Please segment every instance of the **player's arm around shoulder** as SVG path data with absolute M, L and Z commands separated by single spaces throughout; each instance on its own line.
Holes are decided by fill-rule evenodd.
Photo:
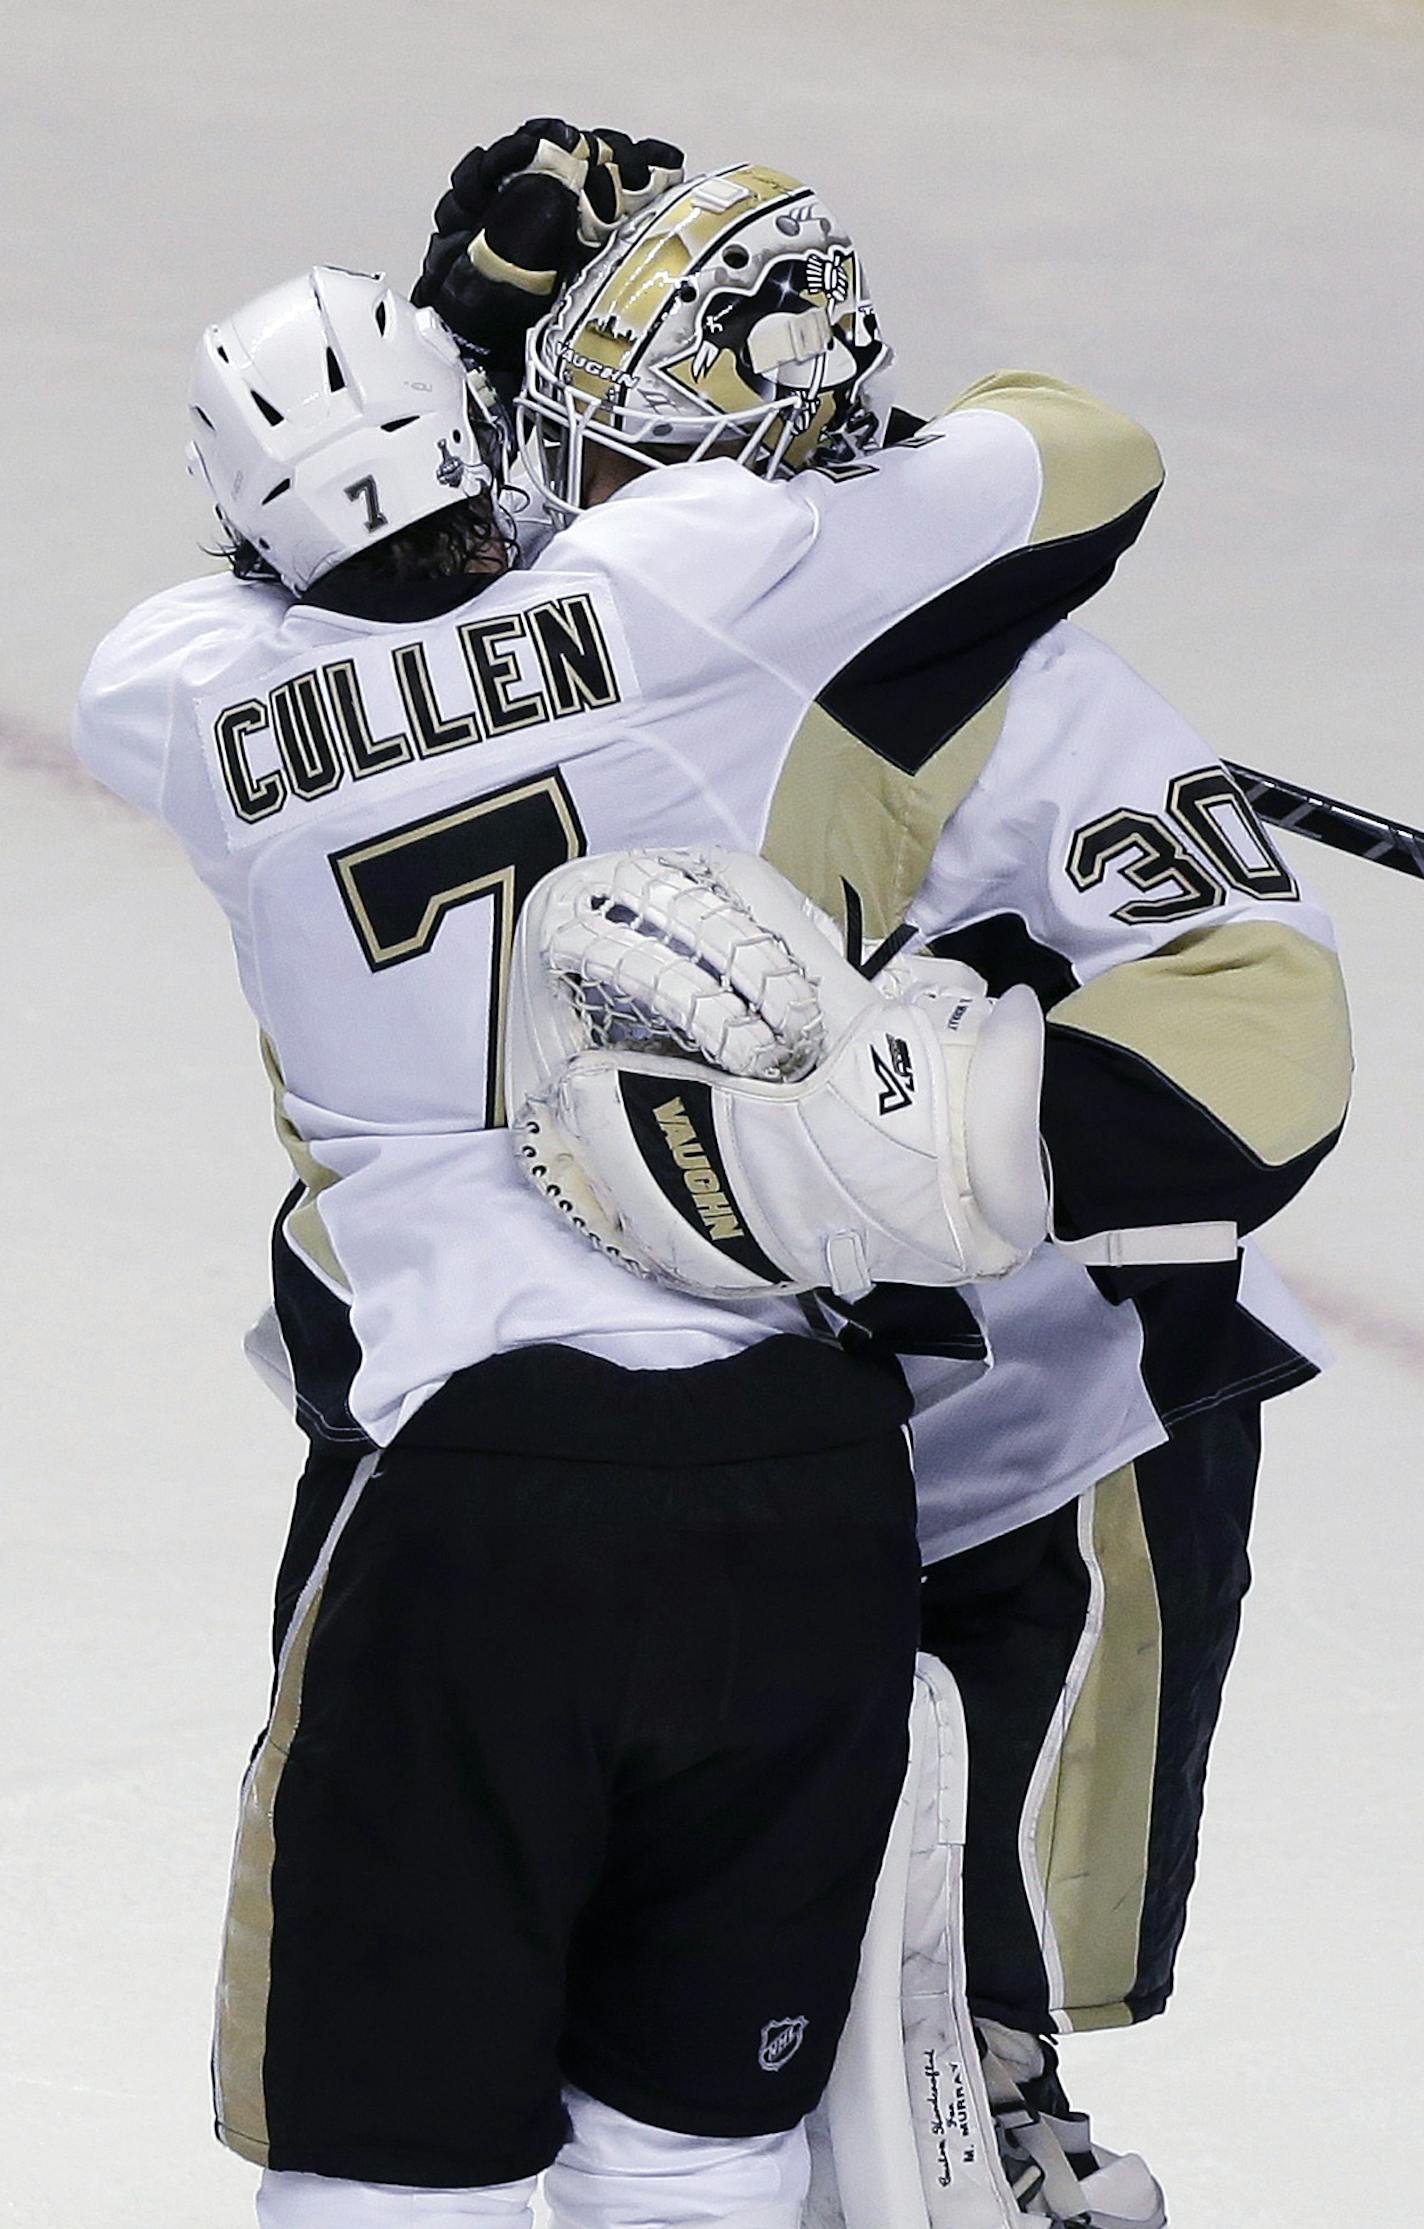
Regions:
M 804 506 L 793 500 L 787 483 L 766 481 L 728 458 L 665 466 L 644 473 L 606 501 L 582 513 L 539 554 L 539 569 L 548 573 L 594 571 L 631 578 L 682 616 L 716 632 L 739 629 L 750 612 L 806 557 L 816 537 L 817 522 Z
M 1042 1121 L 1070 1237 L 1128 1221 L 1122 1191 L 1139 1194 L 1133 1221 L 1228 1218 L 1246 1233 L 1286 1206 L 1338 1140 L 1351 1096 L 1352 1058 L 1348 1006 L 1338 954 L 1321 933 L 1319 912 L 1298 889 L 1292 899 L 1283 889 L 1273 903 L 1242 892 L 1213 901 L 1213 917 L 1182 921 L 1144 954 L 1096 974 L 1049 1009 Z M 1178 798 L 1207 803 L 1212 819 L 1234 830 L 1218 854 L 1202 853 L 1192 866 L 1225 882 L 1231 874 L 1289 877 L 1235 832 L 1249 808 L 1225 768 L 1208 764 L 1188 770 Z
M 1075 389 L 1037 375 L 1006 373 L 980 383 L 910 438 L 843 464 L 811 467 L 785 486 L 786 501 L 805 513 L 813 528 L 800 559 L 764 598 L 751 623 L 765 656 L 817 691 L 851 659 L 891 636 L 883 655 L 913 665 L 931 646 L 937 667 L 988 642 L 1002 646 L 1002 677 L 1007 675 L 1024 645 L 1099 589 L 1140 532 L 1163 479 L 1154 440 L 1131 419 Z M 892 630 L 913 616 L 917 623 L 916 647 L 892 637 Z
M 1336 1142 L 1351 1085 L 1350 1019 L 1330 921 L 1255 815 L 1237 783 L 1197 734 L 1113 652 L 1076 629 L 1060 628 L 1030 655 L 1014 684 L 1000 745 L 961 827 L 946 838 L 946 852 L 1001 836 L 999 855 L 1035 863 L 1008 884 L 1002 931 L 1032 956 L 1049 1023 L 1041 1120 L 1054 1173 L 1057 1235 L 1074 1238 L 1134 1225 L 1225 1219 L 1248 1231 L 1283 1207 Z
M 1084 390 L 1047 375 L 1022 371 L 998 372 L 968 388 L 931 430 L 938 431 L 988 413 L 1007 420 L 1027 435 L 1037 455 L 1040 479 L 1038 503 L 1029 536 L 1030 545 L 1039 546 L 1086 535 L 1101 536 L 1101 561 L 1115 559 L 1135 538 L 1164 480 L 1161 454 L 1151 434 L 1127 415 Z
M 981 383 L 909 441 L 770 483 L 727 458 L 667 467 L 635 481 L 561 534 L 541 562 L 550 570 L 594 569 L 633 578 L 665 604 L 712 633 L 732 638 L 738 656 L 765 667 L 808 700 L 858 655 L 883 641 L 885 658 L 913 669 L 924 663 L 925 644 L 900 644 L 891 631 L 912 614 L 930 634 L 937 666 L 988 640 L 1001 645 L 1005 675 L 1025 643 L 1101 587 L 1141 528 L 1163 476 L 1155 443 L 1131 420 L 1058 381 L 1006 373 Z
M 75 753 L 94 777 L 125 800 L 153 814 L 161 814 L 164 776 L 181 689 L 208 650 L 219 663 L 259 617 L 284 611 L 290 600 L 281 590 L 240 583 L 225 574 L 193 580 L 144 600 L 110 631 L 93 654 L 77 697 L 72 734 Z

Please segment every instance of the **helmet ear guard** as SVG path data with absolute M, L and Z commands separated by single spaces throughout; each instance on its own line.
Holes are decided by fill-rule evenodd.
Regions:
M 581 510 L 585 445 L 590 442 L 655 463 L 729 455 L 764 478 L 785 476 L 814 463 L 846 463 L 882 439 L 891 403 L 892 353 L 883 341 L 854 243 L 809 187 L 778 172 L 742 164 L 677 186 L 617 232 L 528 337 L 524 388 L 516 412 L 521 461 L 555 514 L 568 518 Z
M 507 468 L 511 436 L 505 412 L 482 374 L 468 372 L 456 343 L 432 311 L 415 308 L 379 276 L 320 267 L 254 300 L 203 335 L 191 382 L 189 468 L 207 489 L 228 532 L 257 551 L 290 588 L 299 591 L 337 564 L 425 517 L 486 490 L 497 497 Z

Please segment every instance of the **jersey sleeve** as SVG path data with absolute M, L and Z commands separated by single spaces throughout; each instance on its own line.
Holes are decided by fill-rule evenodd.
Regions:
M 1080 391 L 1038 375 L 1011 372 L 982 382 L 912 438 L 843 466 L 808 469 L 790 480 L 768 483 L 727 459 L 669 468 L 639 480 L 561 536 L 551 562 L 557 568 L 593 561 L 633 573 L 666 604 L 702 628 L 734 637 L 736 650 L 782 678 L 873 749 L 891 748 L 905 764 L 927 758 L 963 715 L 955 708 L 1000 686 L 1029 642 L 1099 587 L 1140 530 L 1163 478 L 1156 444 L 1134 421 Z
M 1086 393 L 1040 375 L 1007 372 L 980 383 L 913 437 L 847 466 L 808 470 L 787 486 L 787 500 L 805 511 L 815 528 L 806 553 L 748 615 L 747 634 L 767 663 L 785 673 L 848 733 L 910 771 L 925 761 L 962 719 L 1006 680 L 1028 643 L 1102 586 L 1143 525 L 1164 477 L 1157 446 L 1139 425 Z
M 1351 1069 L 1348 1015 L 1338 958 L 1306 931 L 1283 922 L 1245 919 L 1244 909 L 1234 918 L 1169 939 L 1156 952 L 1105 971 L 1049 1009 L 1041 1125 L 1055 1181 L 1055 1235 L 1071 1238 L 1142 1224 L 1232 1220 L 1244 1235 L 1286 1206 L 1335 1143 L 1346 1115 Z
M 161 629 L 142 624 L 146 606 L 121 623 L 98 647 L 84 677 L 76 707 L 72 733 L 75 752 L 88 771 L 107 788 L 144 811 L 159 814 L 168 745 L 170 687 L 161 656 Z
M 1283 1207 L 1334 1144 L 1345 1115 L 1352 1073 L 1348 1013 L 1330 922 L 1262 828 L 1239 786 L 1190 728 L 1111 651 L 1064 628 L 1015 681 L 1000 743 L 978 787 L 944 835 L 915 917 L 940 933 L 934 947 L 977 965 L 997 990 L 1018 979 L 1034 984 L 1048 1019 L 1041 1125 L 1053 1171 L 1056 1235 L 1072 1239 L 1139 1225 L 1228 1220 L 1247 1232 Z M 1110 1272 L 1115 1292 L 1131 1290 L 1160 1272 Z
M 154 815 L 161 815 L 178 677 L 240 597 L 256 605 L 267 592 L 246 590 L 226 576 L 211 576 L 165 591 L 137 607 L 101 642 L 82 681 L 71 734 L 77 756 L 98 781 L 125 800 Z

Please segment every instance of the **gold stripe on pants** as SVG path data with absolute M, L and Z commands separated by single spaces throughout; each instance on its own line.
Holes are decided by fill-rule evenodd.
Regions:
M 1163 1634 L 1156 1585 L 1132 1464 L 1110 1474 L 1081 1499 L 1079 1540 L 1093 1580 L 1098 1632 L 1069 1714 L 1033 1829 L 1046 1959 L 1056 1982 L 1061 2027 L 1090 2028 L 1131 2024 L 1127 2003 L 1137 1974 L 1156 1763 Z
M 230 2149 L 258 2165 L 267 2165 L 268 2131 L 263 2077 L 273 1921 L 271 1884 L 275 1852 L 274 1814 L 281 1778 L 300 1716 L 301 1690 L 310 1638 L 320 1609 L 323 1588 L 317 1588 L 293 1633 L 279 1677 L 271 1719 L 244 1784 L 218 1985 L 214 2072 L 219 2136 Z
M 308 1579 L 283 1646 L 269 1723 L 243 1786 L 219 1977 L 213 2055 L 213 2080 L 218 2134 L 226 2146 L 256 2165 L 267 2165 L 269 2139 L 264 2074 L 273 1931 L 272 1878 L 276 1852 L 274 1817 L 282 1776 L 300 1719 L 303 1683 L 311 1640 L 321 1608 L 327 1573 L 340 1535 L 378 1464 L 374 1453 L 358 1463 L 340 1509 Z

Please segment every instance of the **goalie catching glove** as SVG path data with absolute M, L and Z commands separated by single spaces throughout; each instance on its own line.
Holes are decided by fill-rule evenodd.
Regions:
M 764 860 L 730 851 L 633 851 L 579 860 L 545 878 L 524 907 L 516 935 L 507 1046 L 507 1086 L 515 1147 L 529 1180 L 595 1244 L 629 1268 L 706 1297 L 729 1299 L 822 1288 L 852 1300 L 880 1281 L 941 1287 L 1010 1273 L 1046 1234 L 1047 1196 L 1037 1128 L 1044 1025 L 1035 998 L 1024 988 L 990 1001 L 977 974 L 952 962 L 910 959 L 869 982 L 841 956 L 831 924 Z

